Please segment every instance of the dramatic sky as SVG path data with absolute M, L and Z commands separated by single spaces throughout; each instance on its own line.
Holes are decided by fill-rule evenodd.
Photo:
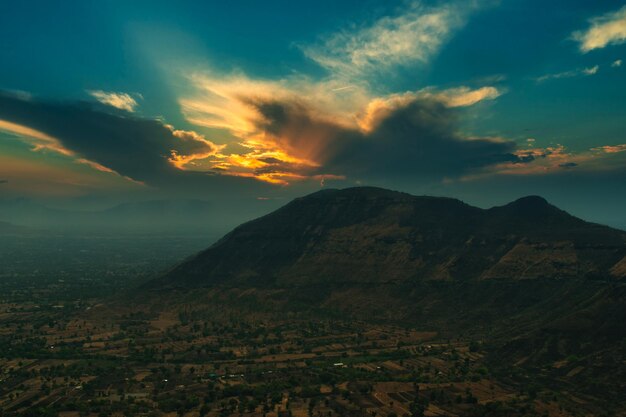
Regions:
M 280 201 L 325 187 L 375 185 L 421 194 L 456 196 L 481 207 L 502 203 L 523 195 L 539 194 L 573 213 L 597 221 L 626 227 L 626 2 L 614 0 L 522 0 L 402 1 L 339 0 L 297 1 L 22 1 L 0 2 L 0 197 L 60 201 L 189 198 L 238 201 Z

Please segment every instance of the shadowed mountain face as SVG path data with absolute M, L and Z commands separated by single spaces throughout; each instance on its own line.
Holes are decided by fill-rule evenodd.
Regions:
M 504 206 L 483 210 L 450 198 L 420 197 L 382 189 L 365 187 L 340 190 L 325 190 L 295 200 L 271 214 L 239 226 L 211 247 L 176 267 L 166 275 L 147 284 L 152 288 L 171 287 L 193 288 L 214 286 L 272 288 L 289 288 L 324 284 L 337 285 L 370 285 L 396 283 L 410 284 L 428 281 L 469 282 L 500 280 L 565 279 L 623 277 L 626 252 L 626 233 L 580 220 L 553 206 L 540 197 L 525 197 Z

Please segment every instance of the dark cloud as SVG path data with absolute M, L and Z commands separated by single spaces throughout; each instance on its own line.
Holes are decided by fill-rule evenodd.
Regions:
M 7 184 L 9 181 L 5 179 L 0 179 L 0 184 Z
M 466 138 L 457 133 L 459 110 L 449 108 L 438 100 L 417 98 L 412 101 L 385 112 L 367 132 L 342 126 L 338 123 L 317 117 L 311 110 L 298 103 L 255 103 L 263 118 L 258 127 L 268 133 L 280 147 L 304 157 L 322 162 L 319 174 L 340 174 L 357 179 L 374 179 L 400 177 L 427 179 L 458 176 L 476 170 L 502 163 L 526 163 L 532 161 L 534 157 L 515 155 L 516 147 L 515 142 L 485 138 Z
M 336 122 L 318 117 L 303 104 L 294 102 L 284 103 L 276 102 L 259 102 L 253 103 L 263 118 L 257 127 L 266 133 L 279 148 L 285 150 L 288 154 L 323 163 L 322 169 L 326 169 L 326 163 L 347 144 L 360 142 L 364 137 L 359 131 L 343 127 Z
M 572 168 L 578 166 L 578 164 L 574 162 L 565 162 L 567 163 L 563 163 L 559 164 L 559 167 L 564 168 Z
M 369 181 L 404 179 L 426 182 L 456 176 L 502 163 L 527 163 L 533 158 L 515 156 L 516 147 L 513 142 L 485 138 L 467 139 L 457 132 L 459 112 L 446 106 L 436 99 L 417 98 L 404 104 L 389 108 L 372 119 L 368 130 L 362 130 L 340 122 L 298 102 L 251 102 L 262 116 L 257 126 L 276 147 L 295 159 L 263 156 L 258 159 L 265 164 L 252 173 L 260 178 L 270 175 L 280 178 L 347 178 L 352 184 L 354 180 Z M 181 156 L 213 152 L 215 146 L 192 132 L 176 131 L 159 120 L 145 119 L 90 103 L 65 103 L 27 99 L 0 93 L 0 119 L 26 126 L 56 138 L 63 147 L 86 159 L 97 163 L 127 177 L 161 188 L 215 191 L 229 190 L 235 193 L 247 190 L 260 192 L 270 186 L 250 178 L 234 177 L 231 172 L 214 169 L 209 172 L 192 172 L 182 170 L 171 164 L 172 150 Z
M 73 152 L 76 156 L 99 164 L 133 180 L 140 181 L 156 189 L 165 196 L 200 196 L 208 198 L 216 194 L 222 196 L 255 197 L 260 193 L 271 193 L 272 186 L 250 178 L 236 177 L 222 174 L 218 168 L 207 172 L 198 172 L 181 170 L 168 161 L 173 149 L 180 155 L 200 154 L 213 151 L 214 144 L 200 139 L 194 132 L 177 131 L 158 120 L 142 118 L 95 103 L 83 102 L 54 102 L 21 97 L 0 91 L 0 119 L 34 129 L 57 139 L 63 147 Z
M 22 98 L 0 93 L 0 119 L 32 128 L 58 140 L 63 147 L 75 153 L 80 157 L 97 163 L 130 178 L 152 184 L 168 181 L 181 174 L 179 170 L 168 161 L 174 149 L 180 156 L 213 151 L 212 144 L 195 138 L 192 133 L 173 130 L 158 120 L 144 119 L 113 110 L 106 111 L 98 105 L 84 102 L 78 103 L 48 102 Z

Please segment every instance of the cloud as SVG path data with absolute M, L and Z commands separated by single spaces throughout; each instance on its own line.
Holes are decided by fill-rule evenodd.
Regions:
M 620 9 L 616 11 L 608 13 L 604 15 L 590 19 L 590 26 L 586 30 L 574 32 L 572 36 L 574 40 L 579 41 L 579 48 L 581 52 L 586 53 L 595 49 L 603 48 L 609 45 L 617 45 L 626 42 L 626 5 Z
M 0 184 L 7 184 L 9 181 L 5 179 L 0 179 Z
M 312 46 L 299 46 L 306 56 L 328 70 L 336 77 L 351 79 L 357 78 L 362 79 L 375 74 L 385 73 L 397 66 L 416 63 L 427 63 L 433 58 L 453 33 L 464 25 L 470 13 L 477 8 L 476 2 L 459 2 L 432 7 L 426 7 L 420 2 L 415 1 L 399 14 L 383 17 L 370 24 L 356 29 L 346 30 L 330 35 L 323 39 L 320 44 Z
M 417 91 L 377 96 L 362 86 L 342 86 L 342 81 L 334 80 L 314 81 L 305 77 L 290 78 L 273 81 L 251 79 L 242 74 L 222 77 L 196 73 L 188 76 L 195 93 L 179 99 L 182 111 L 187 120 L 196 125 L 216 129 L 226 129 L 239 138 L 255 133 L 259 110 L 250 104 L 259 101 L 274 101 L 299 102 L 318 114 L 320 118 L 331 120 L 342 125 L 351 127 L 364 124 L 363 119 L 370 119 L 372 112 L 379 108 L 391 109 L 419 98 L 433 98 L 450 107 L 465 107 L 474 105 L 482 101 L 495 100 L 504 92 L 492 86 L 485 86 L 475 89 L 463 86 L 442 90 L 430 86 Z
M 35 150 L 51 150 L 74 158 L 78 162 L 86 163 L 101 171 L 112 171 L 134 180 L 154 184 L 170 179 L 181 171 L 177 165 L 181 158 L 190 161 L 218 152 L 220 148 L 196 133 L 177 130 L 157 120 L 137 118 L 126 114 L 110 113 L 87 103 L 72 103 L 54 102 L 32 99 L 27 100 L 18 96 L 0 93 L 0 129 L 11 132 L 32 142 Z
M 489 86 L 473 89 L 473 90 L 466 86 L 439 91 L 433 88 L 428 88 L 420 90 L 416 92 L 408 92 L 401 94 L 393 94 L 381 97 L 373 98 L 367 104 L 363 115 L 358 120 L 359 126 L 366 131 L 371 130 L 372 125 L 376 119 L 400 107 L 408 104 L 419 99 L 433 99 L 450 108 L 471 106 L 485 100 L 494 100 L 502 94 L 497 88 Z
M 59 140 L 35 129 L 22 125 L 0 119 L 0 131 L 8 132 L 18 136 L 28 138 L 33 145 L 33 149 L 36 151 L 47 149 L 67 156 L 74 156 L 73 152 L 62 145 Z M 2 99 L 1 92 L 0 94 L 0 102 Z M 31 101 L 29 99 L 24 101 Z
M 309 175 L 333 174 L 346 176 L 351 179 L 370 180 L 404 177 L 420 181 L 437 181 L 447 177 L 455 177 L 474 170 L 501 163 L 525 163 L 515 154 L 516 146 L 513 142 L 495 138 L 467 138 L 457 133 L 459 112 L 434 97 L 415 97 L 373 117 L 369 131 L 343 125 L 317 118 L 316 111 L 296 102 L 259 101 L 254 104 L 263 118 L 257 127 L 265 133 L 265 146 L 274 146 L 299 157 L 314 160 L 318 166 L 310 169 Z
M 133 112 L 138 104 L 135 99 L 126 93 L 114 92 L 107 92 L 100 90 L 89 90 L 88 93 L 99 101 L 100 103 L 114 107 L 118 109 L 123 110 L 130 112 Z
M 514 154 L 526 163 L 505 163 L 488 166 L 482 169 L 461 177 L 461 181 L 472 181 L 497 176 L 505 177 L 510 176 L 531 176 L 556 175 L 574 168 L 578 174 L 588 176 L 603 173 L 618 176 L 622 175 L 626 166 L 626 144 L 616 145 L 606 145 L 576 152 L 569 150 L 562 143 L 544 147 L 535 147 L 527 149 L 517 149 Z
M 487 86 L 472 90 L 467 87 L 463 87 L 447 90 L 442 93 L 442 100 L 450 107 L 464 107 L 471 106 L 485 100 L 493 100 L 499 97 L 503 93 L 496 88 L 491 86 Z
M 598 151 L 606 153 L 614 153 L 625 152 L 626 150 L 626 144 L 621 144 L 617 145 L 607 145 L 599 147 L 593 148 L 591 149 L 594 151 Z
M 148 187 L 140 185 L 136 182 L 130 181 L 118 175 L 106 174 L 100 174 L 88 168 L 82 163 L 73 163 L 67 158 L 51 158 L 35 153 L 31 155 L 14 155 L 9 152 L 0 152 L 0 178 L 8 179 L 6 183 L 2 184 L 2 193 L 13 197 L 22 196 L 58 196 L 73 196 L 97 193 L 136 193 L 149 191 Z
M 215 129 L 225 129 L 240 137 L 252 134 L 255 129 L 255 119 L 259 116 L 249 101 L 273 98 L 277 100 L 299 100 L 314 104 L 319 108 L 323 108 L 328 116 L 340 120 L 350 119 L 354 111 L 370 100 L 371 93 L 361 86 L 351 85 L 346 86 L 344 82 L 337 80 L 314 81 L 307 77 L 299 76 L 275 80 L 252 79 L 243 74 L 221 76 L 205 73 L 192 73 L 187 77 L 193 93 L 179 98 L 182 113 L 188 121 L 199 126 Z
M 560 79 L 572 78 L 582 76 L 589 76 L 597 74 L 600 68 L 599 64 L 591 67 L 577 69 L 558 73 L 548 74 L 538 77 L 535 80 L 539 83 L 544 82 L 549 80 Z
M 611 64 L 611 67 L 615 68 L 617 67 L 621 67 L 622 63 L 622 60 L 620 59 L 616 60 Z
M 189 78 L 196 90 L 196 94 L 179 99 L 182 110 L 188 121 L 197 125 L 229 132 L 238 146 L 227 145 L 218 155 L 199 163 L 202 168 L 218 168 L 222 174 L 257 178 L 267 182 L 285 184 L 322 177 L 327 180 L 345 178 L 351 181 L 357 176 L 382 177 L 382 171 L 373 164 L 370 172 L 364 165 L 366 148 L 384 157 L 387 145 L 395 149 L 388 156 L 393 159 L 414 157 L 416 166 L 425 165 L 426 161 L 418 162 L 422 156 L 402 150 L 399 141 L 410 144 L 412 140 L 419 142 L 430 128 L 429 123 L 437 123 L 438 114 L 445 114 L 447 131 L 440 136 L 433 133 L 425 143 L 442 139 L 445 146 L 460 147 L 480 166 L 478 152 L 492 152 L 488 145 L 492 144 L 494 149 L 501 149 L 505 155 L 500 158 L 491 154 L 486 158 L 497 162 L 517 160 L 511 152 L 512 143 L 497 139 L 467 140 L 455 132 L 459 109 L 499 97 L 503 93 L 492 85 L 474 89 L 465 86 L 443 90 L 431 87 L 417 91 L 376 97 L 364 87 L 342 88 L 340 81 L 328 80 L 317 82 L 302 77 L 270 81 L 249 79 L 242 74 L 220 77 L 194 73 Z M 433 177 L 444 173 L 452 176 L 472 167 L 467 160 L 447 172 L 444 167 L 454 165 L 452 156 Z M 407 107 L 419 113 L 430 107 L 432 119 L 423 119 L 418 125 Z M 393 131 L 389 120 L 393 118 L 402 124 L 401 111 L 405 116 L 405 131 Z M 356 155 L 348 165 L 346 156 L 349 152 Z M 428 155 L 436 160 L 442 155 Z
M 471 89 L 464 86 L 443 90 L 432 87 L 396 94 L 375 94 L 369 83 L 374 76 L 394 72 L 399 66 L 428 63 L 453 33 L 465 24 L 471 13 L 491 0 L 477 0 L 469 2 L 456 1 L 434 7 L 428 7 L 417 1 L 406 2 L 404 8 L 366 24 L 328 35 L 313 45 L 298 45 L 304 54 L 329 71 L 325 78 L 315 79 L 299 74 L 274 80 L 252 79 L 240 72 L 229 75 L 196 72 L 188 74 L 192 93 L 179 98 L 182 113 L 191 124 L 217 132 L 227 143 L 218 153 L 201 161 L 197 160 L 190 164 L 183 160 L 179 166 L 195 170 L 214 170 L 223 175 L 241 176 L 284 185 L 299 181 L 318 178 L 325 180 L 345 178 L 352 180 L 351 173 L 326 165 L 344 144 L 358 137 L 362 138 L 374 133 L 374 126 L 401 109 L 418 101 L 435 102 L 445 109 L 468 107 L 500 96 L 502 91 L 492 86 Z
M 24 138 L 37 149 L 58 152 L 100 171 L 116 173 L 142 183 L 172 190 L 192 189 L 196 192 L 213 190 L 240 193 L 246 189 L 257 194 L 269 189 L 261 183 L 284 185 L 305 182 L 323 185 L 326 181 L 341 181 L 351 183 L 404 180 L 416 184 L 464 181 L 494 176 L 547 174 L 574 167 L 581 172 L 605 171 L 623 167 L 626 145 L 608 145 L 577 153 L 569 152 L 561 145 L 544 148 L 536 147 L 534 141 L 526 142 L 530 148 L 520 148 L 512 141 L 496 137 L 472 137 L 459 132 L 460 121 L 467 106 L 497 96 L 491 89 L 471 89 L 462 88 L 439 91 L 432 89 L 379 98 L 355 113 L 340 113 L 345 119 L 286 89 L 276 96 L 255 94 L 233 96 L 248 113 L 232 120 L 243 120 L 249 126 L 237 139 L 240 143 L 218 146 L 196 132 L 179 130 L 160 121 L 140 118 L 119 112 L 109 113 L 88 103 L 58 103 L 0 94 L 0 127 Z

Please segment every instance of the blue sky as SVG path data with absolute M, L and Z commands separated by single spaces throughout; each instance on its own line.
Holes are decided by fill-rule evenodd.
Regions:
M 412 192 L 456 196 L 478 205 L 497 204 L 523 194 L 540 194 L 582 215 L 620 225 L 626 208 L 626 65 L 626 3 L 619 1 L 472 0 L 468 1 L 332 1 L 313 2 L 111 1 L 36 1 L 2 2 L 0 14 L 0 136 L 0 189 L 6 197 L 24 196 L 45 199 L 97 196 L 107 199 L 148 198 L 176 196 L 222 198 L 237 196 L 287 198 L 327 186 L 378 185 Z

